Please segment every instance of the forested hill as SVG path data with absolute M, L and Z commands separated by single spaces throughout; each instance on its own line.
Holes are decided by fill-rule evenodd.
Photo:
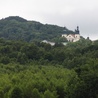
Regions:
M 65 46 L 59 44 L 55 44 L 54 46 L 44 43 L 31 43 L 20 41 L 12 41 L 1 39 L 0 40 L 0 98 L 98 98 L 98 41 L 93 42 L 89 40 L 81 39 L 80 41 L 73 43 L 69 43 Z
M 22 18 L 18 16 L 11 16 L 4 19 L 1 19 L 0 22 L 0 38 L 3 38 L 11 40 L 23 40 L 29 42 L 38 40 L 37 41 L 47 40 L 51 41 L 58 42 L 63 40 L 64 41 L 64 39 L 61 38 L 61 34 L 65 33 L 64 32 L 65 29 L 67 33 L 72 33 L 70 32 L 74 33 L 73 31 L 69 30 L 65 27 L 61 27 L 56 25 L 43 24 L 39 22 L 33 21 L 27 21 L 27 20 Z M 66 41 L 66 38 L 65 40 Z

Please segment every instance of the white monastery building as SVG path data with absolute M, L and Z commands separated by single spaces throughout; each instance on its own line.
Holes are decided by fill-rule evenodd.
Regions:
M 75 42 L 80 40 L 80 34 L 78 25 L 76 30 L 75 28 L 75 33 L 70 34 L 72 33 L 68 34 L 66 33 L 61 35 L 63 36 L 61 37 L 65 37 L 69 42 Z

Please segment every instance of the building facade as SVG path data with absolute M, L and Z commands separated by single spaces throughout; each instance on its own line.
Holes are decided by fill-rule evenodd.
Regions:
M 75 28 L 75 33 L 73 34 L 62 34 L 62 37 L 64 37 L 70 42 L 75 42 L 80 40 L 80 35 L 79 28 L 78 25 L 76 30 Z

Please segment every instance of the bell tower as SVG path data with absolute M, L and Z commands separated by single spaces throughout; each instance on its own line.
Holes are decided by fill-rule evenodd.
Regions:
M 76 30 L 75 28 L 75 33 L 78 34 L 80 33 L 79 28 L 79 27 L 78 25 Z

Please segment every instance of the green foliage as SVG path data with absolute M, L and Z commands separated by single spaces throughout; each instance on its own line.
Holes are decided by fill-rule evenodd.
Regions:
M 31 97 L 36 98 L 41 98 L 41 96 L 38 90 L 39 89 L 34 88 L 32 92 L 32 94 L 33 96 Z
M 16 87 L 12 90 L 11 95 L 11 97 L 9 98 L 23 98 L 22 91 L 20 88 Z
M 63 67 L 44 66 L 30 65 L 28 66 L 24 65 L 26 66 L 20 65 L 10 64 L 8 65 L 0 65 L 0 66 L 4 66 L 0 68 L 1 75 L 0 80 L 0 87 L 2 88 L 1 91 L 1 95 L 2 97 L 4 93 L 5 98 L 8 98 L 6 97 L 10 96 L 10 98 L 41 98 L 59 98 L 57 97 L 61 98 L 62 96 L 62 90 L 64 92 L 66 90 L 67 84 L 69 80 L 69 75 L 70 75 L 75 72 L 73 72 L 67 69 L 63 69 Z M 62 88 L 63 86 L 63 89 L 61 89 L 60 88 L 61 92 L 57 93 L 58 91 L 58 87 Z M 3 74 L 4 73 L 6 74 Z
M 98 45 L 97 41 L 93 42 L 92 41 L 83 39 L 78 42 L 74 43 L 69 43 L 65 46 L 58 44 L 54 46 L 47 44 L 37 42 L 33 43 L 29 43 L 21 41 L 10 41 L 8 40 L 0 39 L 0 98 L 98 98 Z
M 0 89 L 0 98 L 4 98 L 4 93 L 2 89 Z
M 23 40 L 29 42 L 35 41 L 39 41 L 46 40 L 58 42 L 65 41 L 67 40 L 63 38 L 61 38 L 61 33 L 62 35 L 65 29 L 67 33 L 70 33 L 71 31 L 64 27 L 62 27 L 55 25 L 43 24 L 39 22 L 33 21 L 28 21 L 20 17 L 16 16 L 11 16 L 13 17 L 8 17 L 4 19 L 1 19 L 0 22 L 0 37 L 3 38 L 11 40 Z
M 1 58 L 1 63 L 6 64 L 10 63 L 10 61 L 9 57 L 5 56 Z
M 53 95 L 53 92 L 51 92 L 48 90 L 47 89 L 44 93 L 44 98 L 57 98 L 56 95 Z
M 23 53 L 19 52 L 17 56 L 17 62 L 19 62 L 21 64 L 26 64 L 27 62 L 27 57 L 25 53 Z

